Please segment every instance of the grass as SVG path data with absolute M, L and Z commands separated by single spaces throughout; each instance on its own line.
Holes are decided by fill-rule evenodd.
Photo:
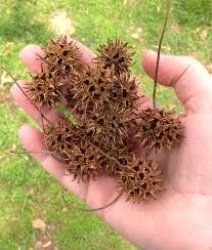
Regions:
M 26 44 L 31 43 L 45 45 L 48 40 L 56 35 L 54 30 L 51 26 L 50 21 L 54 13 L 65 11 L 73 23 L 75 32 L 72 36 L 81 41 L 95 51 L 99 44 L 116 37 L 120 37 L 132 44 L 137 53 L 133 70 L 142 80 L 143 88 L 150 94 L 152 90 L 152 81 L 145 76 L 140 66 L 140 54 L 146 49 L 156 49 L 164 15 L 165 1 L 153 0 L 154 1 L 122 0 L 70 0 L 48 1 L 6 0 L 0 2 L 0 14 L 1 18 L 0 27 L 1 32 L 0 41 L 0 66 L 6 66 L 19 79 L 28 77 L 27 72 L 19 58 L 19 52 Z M 118 249 L 136 249 L 97 217 L 96 214 L 67 211 L 67 205 L 62 198 L 64 195 L 70 204 L 82 204 L 78 199 L 66 191 L 37 165 L 31 158 L 24 154 L 14 157 L 9 157 L 0 163 L 0 242 L 1 250 L 30 249 L 44 249 L 46 242 L 51 245 L 45 249 L 73 250 Z M 164 41 L 163 52 L 180 55 L 185 54 L 194 56 L 207 66 L 212 63 L 212 53 L 211 49 L 212 39 L 211 25 L 212 21 L 211 0 L 199 0 L 181 1 L 173 0 L 172 15 Z M 18 128 L 24 123 L 33 123 L 19 108 L 15 108 L 8 102 L 0 103 L 0 157 L 4 156 L 8 149 L 21 149 L 17 134 Z M 158 91 L 158 101 L 161 105 L 181 111 L 180 106 L 172 91 L 160 87 Z M 32 223 L 36 218 L 41 218 L 47 225 L 46 233 L 32 227 Z M 6 83 L 1 71 L 0 92 L 4 93 Z

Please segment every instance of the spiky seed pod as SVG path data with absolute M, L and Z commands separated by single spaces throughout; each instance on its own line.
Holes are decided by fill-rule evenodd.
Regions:
M 75 69 L 79 69 L 81 54 L 75 42 L 71 41 L 66 37 L 68 36 L 62 36 L 50 41 L 47 46 L 43 48 L 45 55 L 43 59 L 46 64 L 47 62 L 48 68 L 49 68 L 51 72 L 55 72 L 56 74 L 61 76 L 65 75 L 71 77 L 71 75 Z
M 25 89 L 27 95 L 32 102 L 41 106 L 48 106 L 46 107 L 51 108 L 53 107 L 60 101 L 62 96 L 64 96 L 66 87 L 64 83 L 62 83 L 58 77 L 53 74 L 55 73 L 51 73 L 46 69 L 42 69 L 42 71 L 33 75 L 31 80 L 26 82 L 24 85 L 24 91 Z
M 135 102 L 138 98 L 138 97 L 137 93 L 139 84 L 140 83 L 136 82 L 136 79 L 131 77 L 129 73 L 123 73 L 113 78 L 112 85 L 110 89 L 110 101 L 116 103 L 114 102 L 121 104 L 119 105 L 125 109 L 134 109 Z
M 48 150 L 54 153 L 58 154 L 63 157 L 66 157 L 67 152 L 73 147 L 74 143 L 79 143 L 80 139 L 79 140 L 77 128 L 72 126 L 68 120 L 63 120 L 53 125 L 55 126 L 46 126 L 44 133 L 44 141 L 46 146 Z
M 128 127 L 125 132 L 125 129 L 122 124 L 121 127 L 109 127 L 105 125 L 103 119 L 99 120 L 95 120 L 87 119 L 85 124 L 80 128 L 84 130 L 84 135 L 83 139 L 90 141 L 90 142 L 101 151 L 98 152 L 103 156 L 107 153 L 107 157 L 103 157 L 102 162 L 101 160 L 101 164 L 103 171 L 107 174 L 112 174 L 113 176 L 117 175 L 118 170 L 120 169 L 121 159 L 119 163 L 119 159 L 125 158 L 127 154 L 133 150 L 133 146 L 129 138 L 128 133 Z
M 159 191 L 163 190 L 163 176 L 161 170 L 159 170 L 158 166 L 155 162 L 147 160 L 139 160 L 133 159 L 130 163 L 128 157 L 128 163 L 127 165 L 123 167 L 122 171 L 120 171 L 120 184 L 127 197 L 127 200 L 131 200 L 135 203 L 138 203 L 142 201 L 142 200 L 146 200 L 150 198 L 156 198 L 157 195 Z
M 107 70 L 103 69 L 99 65 L 95 65 L 86 69 L 83 73 L 74 76 L 72 86 L 69 90 L 69 94 L 67 95 L 67 99 L 70 100 L 70 106 L 73 106 L 73 103 L 77 103 L 80 102 L 80 107 L 77 108 L 83 110 L 88 117 L 90 112 L 90 114 L 96 113 L 94 114 L 114 113 L 113 106 L 119 112 L 123 111 L 123 114 L 127 109 L 131 110 L 134 108 L 134 104 L 137 99 L 137 84 L 135 79 L 131 78 L 128 73 L 123 74 L 119 76 L 114 75 L 110 69 Z
M 105 44 L 101 46 L 100 46 L 99 50 L 100 54 L 96 59 L 97 63 L 98 63 L 102 64 L 104 68 L 111 68 L 114 72 L 114 73 L 119 75 L 120 74 L 124 72 L 128 72 L 129 71 L 129 67 L 131 66 L 133 61 L 132 58 L 134 54 L 134 53 L 130 51 L 132 47 L 127 44 L 129 43 L 125 43 L 122 41 L 117 39 L 114 41 L 109 41 Z
M 93 116 L 89 119 L 87 119 L 86 123 L 86 132 L 87 138 L 93 142 L 94 144 L 107 151 L 115 150 L 117 148 L 123 147 L 124 144 L 127 149 L 126 141 L 128 138 L 130 124 L 128 122 L 127 118 L 123 115 L 124 113 L 120 114 L 124 116 L 119 116 L 119 114 L 114 112 L 115 113 L 113 113 L 109 111 L 108 113 L 101 115 L 98 116 L 98 114 Z
M 153 149 L 157 152 L 162 149 L 166 149 L 170 150 L 176 145 L 180 142 L 183 136 L 183 125 L 177 117 L 173 112 L 167 112 L 161 109 L 147 109 L 138 114 L 138 118 L 136 122 L 137 135 L 136 136 L 143 145 L 148 151 Z
M 72 148 L 68 151 L 66 159 L 67 165 L 67 169 L 70 174 L 73 175 L 74 179 L 84 182 L 90 180 L 88 179 L 93 179 L 102 172 L 101 164 L 102 158 L 101 154 L 87 141 L 81 141 L 78 143 L 74 143 Z
M 71 94 L 72 99 L 76 102 L 80 101 L 80 107 L 77 108 L 80 109 L 84 111 L 84 113 L 88 114 L 89 112 L 94 113 L 98 112 L 99 109 L 103 108 L 106 103 L 109 102 L 108 92 L 107 89 L 111 84 L 112 75 L 110 70 L 105 70 L 96 65 L 95 66 L 87 67 L 87 69 L 83 72 L 75 75 L 75 76 L 72 81 L 72 85 L 73 87 L 71 88 L 69 93 Z M 69 99 L 69 97 L 66 98 Z
M 123 146 L 119 148 L 114 148 L 114 149 L 110 151 L 106 151 L 113 159 L 104 158 L 101 163 L 101 166 L 103 170 L 107 175 L 112 175 L 110 176 L 120 178 L 120 172 L 124 171 L 124 167 L 128 164 L 128 156 L 132 153 L 132 149 L 128 139 L 125 145 L 127 147 Z M 116 161 L 112 160 L 115 159 Z

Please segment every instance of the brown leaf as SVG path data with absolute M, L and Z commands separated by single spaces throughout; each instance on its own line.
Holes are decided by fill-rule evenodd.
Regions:
M 12 42 L 7 42 L 5 45 L 4 49 L 4 53 L 6 56 L 10 54 L 11 53 L 13 49 L 15 44 Z
M 0 87 L 1 88 L 2 88 L 4 84 L 13 83 L 13 79 L 8 75 L 6 71 L 3 70 L 2 74 L 0 78 L 0 84 L 1 82 Z
M 50 247 L 48 246 L 52 245 L 52 241 L 49 241 L 42 246 L 44 248 Z
M 174 23 L 172 27 L 174 33 L 179 34 L 180 32 L 180 28 L 178 24 L 176 23 Z
M 69 205 L 69 206 L 63 208 L 62 211 L 63 212 L 65 213 L 66 212 L 72 209 L 73 208 L 75 207 L 73 205 Z
M 200 34 L 200 38 L 203 42 L 204 41 L 206 40 L 208 35 L 207 30 L 203 30 Z
M 208 69 L 209 74 L 212 74 L 212 64 L 208 64 L 210 65 L 206 65 L 207 71 Z
M 132 37 L 135 39 L 139 39 L 141 35 L 142 31 L 142 30 L 143 29 L 139 28 L 135 30 L 136 31 L 132 33 L 131 36 Z
M 36 218 L 36 219 L 32 221 L 32 227 L 36 229 L 38 229 L 44 232 L 46 230 L 46 226 L 45 222 L 41 219 L 40 218 Z

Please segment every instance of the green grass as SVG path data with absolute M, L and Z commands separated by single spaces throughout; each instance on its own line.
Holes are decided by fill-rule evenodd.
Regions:
M 135 59 L 136 60 L 133 70 L 141 79 L 143 88 L 150 94 L 152 89 L 152 81 L 145 76 L 140 66 L 140 56 L 146 48 L 155 49 L 158 43 L 160 30 L 163 23 L 165 5 L 165 1 L 155 0 L 145 0 L 141 1 L 131 0 L 126 1 L 122 0 L 70 0 L 48 1 L 6 0 L 0 2 L 0 14 L 1 18 L 0 27 L 1 32 L 0 39 L 0 66 L 6 66 L 18 78 L 28 78 L 27 72 L 19 58 L 19 52 L 26 44 L 31 43 L 45 45 L 48 40 L 56 35 L 50 27 L 49 20 L 55 11 L 66 11 L 73 22 L 76 32 L 72 36 L 81 41 L 96 52 L 98 45 L 112 38 L 119 37 L 131 43 L 137 52 Z M 25 154 L 14 157 L 10 157 L 0 163 L 0 250 L 31 249 L 39 249 L 39 242 L 45 243 L 51 241 L 55 249 L 64 250 L 117 249 L 136 249 L 122 238 L 93 213 L 83 213 L 63 210 L 67 205 L 62 198 L 64 194 L 70 204 L 78 204 L 83 205 L 79 200 L 65 190 Z M 184 0 L 180 1 L 174 0 L 172 7 L 172 15 L 165 38 L 163 52 L 168 53 L 193 55 L 206 65 L 211 64 L 212 56 L 211 46 L 212 42 L 212 34 L 211 29 L 212 17 L 210 0 Z M 17 134 L 18 128 L 25 122 L 33 123 L 21 110 L 13 107 L 8 103 L 0 104 L 0 156 L 5 154 L 5 151 L 15 146 L 21 149 Z M 160 87 L 158 91 L 158 100 L 161 105 L 169 108 L 173 107 L 178 111 L 182 110 L 172 91 Z M 38 230 L 32 228 L 32 221 L 37 218 L 42 218 L 48 226 L 48 236 Z M 206 39 L 200 39 L 203 29 L 208 33 Z

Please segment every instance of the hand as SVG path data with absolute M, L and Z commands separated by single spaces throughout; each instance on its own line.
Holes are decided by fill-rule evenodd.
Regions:
M 196 61 L 188 57 L 161 56 L 158 81 L 165 86 L 173 87 L 185 110 L 185 114 L 179 116 L 185 128 L 185 137 L 179 147 L 173 151 L 162 156 L 160 162 L 166 171 L 166 188 L 157 199 L 150 202 L 135 205 L 125 201 L 125 197 L 121 197 L 117 202 L 106 209 L 98 212 L 103 219 L 124 236 L 138 246 L 155 250 L 204 250 L 212 249 L 212 126 L 212 81 L 206 70 Z M 72 181 L 72 177 L 64 174 L 65 166 L 48 154 L 32 154 L 33 157 L 52 175 L 65 187 L 82 199 L 92 208 L 102 207 L 110 202 L 117 196 L 116 183 L 111 177 L 103 176 L 87 183 L 79 183 Z M 27 151 L 39 152 L 45 149 L 41 132 L 31 126 L 25 125 L 20 129 L 20 138 Z M 30 45 L 21 52 L 21 58 L 31 71 L 40 71 L 41 63 L 36 58 L 36 54 L 42 55 L 42 51 L 38 46 Z M 16 86 L 12 87 L 12 93 L 17 103 L 32 117 L 39 123 L 41 123 L 40 115 Z M 156 53 L 146 52 L 143 59 L 143 66 L 148 75 L 153 78 L 155 70 L 156 58 Z M 83 55 L 84 64 L 89 64 L 95 55 L 86 47 L 78 43 Z M 44 109 L 43 113 L 50 121 L 56 121 L 59 116 L 56 110 L 49 111 Z M 151 104 L 151 100 L 146 97 L 144 102 L 139 105 L 141 109 Z

